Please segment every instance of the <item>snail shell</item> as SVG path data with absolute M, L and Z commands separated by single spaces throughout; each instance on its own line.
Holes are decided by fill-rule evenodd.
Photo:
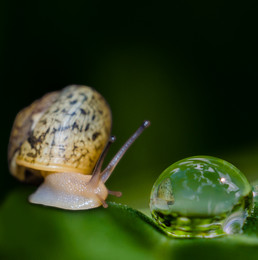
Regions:
M 11 133 L 8 157 L 9 157 L 10 167 L 11 173 L 20 180 L 29 182 L 34 179 L 43 176 L 52 172 L 76 172 L 84 174 L 91 174 L 95 165 L 107 142 L 111 131 L 111 112 L 107 103 L 101 95 L 96 91 L 89 87 L 72 85 L 67 87 L 60 91 L 47 94 L 40 99 L 35 101 L 28 107 L 22 110 L 17 116 Z M 25 169 L 31 170 L 33 176 L 29 175 L 25 175 Z
M 104 171 L 100 171 L 105 156 L 110 145 L 116 139 L 110 135 L 112 120 L 111 112 L 109 106 L 105 100 L 98 92 L 91 88 L 85 86 L 71 85 L 60 91 L 52 92 L 47 94 L 40 99 L 35 101 L 31 105 L 19 112 L 15 120 L 11 133 L 8 150 L 8 154 L 9 168 L 12 175 L 21 181 L 28 182 L 39 182 L 44 180 L 35 193 L 30 196 L 29 202 L 73 210 L 94 208 L 102 205 L 107 208 L 105 200 L 109 194 L 117 196 L 121 196 L 121 192 L 109 191 L 104 184 L 111 174 L 115 167 L 126 151 L 134 141 L 149 124 L 149 121 L 145 121 L 141 126 L 122 147 L 111 161 Z

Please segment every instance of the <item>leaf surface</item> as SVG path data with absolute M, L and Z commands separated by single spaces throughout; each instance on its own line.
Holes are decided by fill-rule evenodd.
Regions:
M 124 205 L 110 202 L 108 209 L 100 208 L 84 211 L 69 211 L 37 205 L 33 205 L 27 202 L 27 198 L 31 191 L 27 189 L 18 189 L 10 194 L 2 204 L 0 208 L 0 259 L 7 259 L 112 259 L 216 259 L 257 259 L 258 253 L 258 212 L 257 203 L 252 215 L 248 218 L 242 234 L 226 236 L 221 238 L 209 239 L 176 239 L 167 237 L 163 232 L 151 219 L 140 212 Z

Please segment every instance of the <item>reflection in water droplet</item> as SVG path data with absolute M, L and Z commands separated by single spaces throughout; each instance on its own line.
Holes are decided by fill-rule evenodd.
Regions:
M 226 179 L 223 177 L 220 179 L 221 183 L 225 183 Z
M 175 237 L 215 237 L 230 234 L 241 233 L 244 222 L 251 210 L 253 199 L 253 195 L 251 187 L 244 175 L 235 167 L 231 164 L 223 160 L 217 158 L 205 156 L 201 157 L 193 157 L 182 160 L 168 167 L 160 176 L 155 183 L 151 192 L 150 207 L 152 215 L 159 225 L 166 231 L 168 235 Z M 255 195 L 258 190 L 257 184 L 257 190 L 254 190 Z
M 222 226 L 223 227 L 223 231 L 228 234 L 232 234 L 241 233 L 242 231 L 242 227 L 244 223 L 246 216 L 245 212 L 241 209 L 239 209 L 239 210 L 229 215 L 225 220 Z

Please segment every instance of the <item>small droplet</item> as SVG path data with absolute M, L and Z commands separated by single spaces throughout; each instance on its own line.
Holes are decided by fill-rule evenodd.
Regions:
M 253 193 L 254 202 L 258 203 L 258 180 L 256 180 L 256 181 L 252 183 L 252 187 Z
M 253 203 L 253 192 L 249 183 L 243 174 L 233 165 L 223 160 L 213 157 L 203 156 L 197 157 L 190 157 L 175 163 L 166 169 L 160 176 L 155 183 L 151 192 L 150 207 L 152 215 L 157 222 L 165 231 L 169 236 L 187 238 L 197 237 L 215 237 L 230 234 L 241 233 L 246 218 L 251 211 Z

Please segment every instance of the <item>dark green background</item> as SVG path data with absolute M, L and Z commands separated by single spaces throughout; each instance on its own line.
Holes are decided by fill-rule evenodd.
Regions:
M 123 190 L 123 198 L 114 200 L 136 207 L 147 208 L 150 190 L 155 180 L 164 169 L 177 160 L 190 156 L 203 154 L 216 156 L 228 160 L 237 166 L 253 181 L 258 175 L 258 151 L 257 116 L 258 108 L 256 91 L 258 78 L 257 18 L 258 5 L 256 1 L 105 1 L 98 0 L 48 1 L 38 1 L 2 0 L 0 4 L 0 59 L 1 113 L 2 117 L 1 132 L 1 197 L 19 185 L 8 173 L 6 154 L 9 135 L 14 117 L 19 110 L 47 92 L 62 88 L 70 84 L 85 84 L 95 88 L 109 101 L 113 114 L 113 133 L 118 139 L 110 150 L 109 159 L 145 118 L 151 120 L 151 126 L 128 152 L 119 165 L 108 183 L 109 188 Z

